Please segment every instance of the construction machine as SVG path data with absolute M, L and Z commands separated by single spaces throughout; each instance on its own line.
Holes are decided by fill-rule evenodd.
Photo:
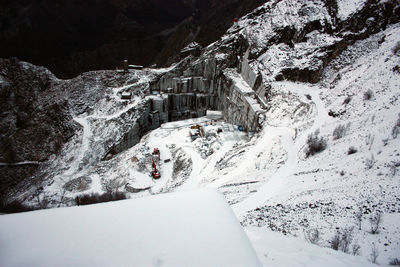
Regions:
M 160 161 L 160 151 L 156 146 L 153 150 L 152 155 L 152 163 L 153 167 L 152 176 L 154 179 L 157 179 L 161 177 L 161 175 L 158 169 L 157 170 L 157 165 Z M 156 163 L 157 161 L 157 164 Z
M 155 179 L 159 179 L 161 176 L 161 175 L 156 166 L 156 164 L 154 160 L 155 159 L 152 159 L 153 169 L 152 173 L 152 177 Z

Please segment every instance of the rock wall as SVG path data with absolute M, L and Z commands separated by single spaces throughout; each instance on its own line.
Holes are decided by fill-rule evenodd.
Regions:
M 116 153 L 126 149 L 136 144 L 145 132 L 156 128 L 166 122 L 199 117 L 206 115 L 206 110 L 219 110 L 223 112 L 225 120 L 230 123 L 243 126 L 246 131 L 259 131 L 265 118 L 264 114 L 268 108 L 268 86 L 260 73 L 251 66 L 250 52 L 248 41 L 243 36 L 237 35 L 226 39 L 216 47 L 210 47 L 203 49 L 200 57 L 189 56 L 181 61 L 170 71 L 150 82 L 149 87 L 150 93 L 147 110 L 137 122 L 133 124 L 132 128 L 114 149 Z
M 224 71 L 224 80 L 219 84 L 221 85 L 219 98 L 223 106 L 222 109 L 225 120 L 230 123 L 235 124 L 242 125 L 245 131 L 259 131 L 262 123 L 264 110 L 256 93 L 235 69 L 228 69 Z
M 223 71 L 226 66 L 221 67 L 222 64 L 216 58 L 205 57 L 191 65 L 184 68 L 181 72 L 182 76 L 175 72 L 167 73 L 158 80 L 151 83 L 150 88 L 151 94 L 155 94 L 159 96 L 153 98 L 153 101 L 162 101 L 155 98 L 167 99 L 167 104 L 163 104 L 162 108 L 156 109 L 158 116 L 162 117 L 161 122 L 172 121 L 197 117 L 205 115 L 207 110 L 219 110 L 223 111 L 225 120 L 233 124 L 239 124 L 243 126 L 246 131 L 259 131 L 263 114 L 267 106 L 265 94 L 266 90 L 261 75 L 257 73 L 251 68 L 248 57 L 249 49 L 243 55 L 232 62 L 238 68 L 232 68 L 227 71 Z M 228 60 L 224 60 L 225 65 Z
M 115 155 L 132 147 L 141 141 L 140 140 L 148 131 L 159 127 L 160 123 L 159 121 L 153 120 L 151 119 L 153 113 L 151 107 L 151 100 L 148 99 L 136 113 L 141 115 L 131 120 L 131 125 L 128 125 L 125 132 L 120 139 L 115 142 L 116 143 L 111 144 L 111 148 L 108 149 L 108 153 L 105 155 L 104 159 L 109 159 Z M 125 123 L 129 124 L 129 120 Z
M 152 111 L 155 117 L 159 117 L 160 124 L 169 121 L 173 121 L 204 116 L 207 110 L 218 110 L 218 98 L 214 90 L 214 81 L 203 77 L 204 76 L 180 77 L 163 76 L 159 81 L 150 84 L 151 97 L 152 101 Z

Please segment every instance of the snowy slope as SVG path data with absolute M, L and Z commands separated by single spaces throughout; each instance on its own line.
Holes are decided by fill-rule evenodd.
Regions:
M 245 233 L 221 195 L 214 190 L 202 190 L 176 194 L 167 194 L 146 198 L 87 206 L 38 211 L 14 215 L 5 215 L 0 217 L 0 265 L 4 267 L 9 266 L 260 266 L 258 259 Z
M 347 1 L 345 0 L 338 0 L 337 2 L 338 6 L 338 10 L 339 16 L 340 19 L 344 20 L 349 17 L 349 16 L 354 14 L 359 10 L 365 6 L 366 0 Z
M 296 238 L 282 235 L 282 234 L 258 227 L 247 227 L 245 230 L 257 252 L 263 266 L 308 266 L 312 267 L 325 266 L 377 266 L 358 256 L 356 257 L 332 250 L 327 248 L 322 248 L 316 245 L 306 243 Z
M 400 75 L 393 70 L 399 63 L 399 56 L 393 54 L 393 49 L 399 41 L 400 25 L 395 25 L 386 31 L 356 43 L 330 64 L 325 71 L 323 80 L 316 86 L 284 82 L 273 85 L 281 92 L 287 90 L 302 97 L 307 93 L 316 105 L 317 115 L 308 128 L 293 143 L 286 147 L 289 154 L 286 162 L 272 178 L 272 182 L 244 201 L 234 206 L 239 215 L 252 206 L 261 207 L 248 213 L 243 220 L 243 225 L 268 225 L 275 230 L 302 236 L 306 229 L 318 229 L 321 233 L 321 245 L 328 246 L 337 230 L 353 229 L 353 243 L 361 245 L 361 254 L 369 259 L 373 244 L 379 246 L 378 262 L 385 263 L 398 256 L 400 233 L 399 217 L 400 201 L 398 194 L 400 187 L 398 168 L 400 140 L 392 132 L 399 118 L 400 107 L 399 98 Z M 305 159 L 306 136 L 318 129 L 322 137 L 327 140 L 327 150 Z M 383 213 L 383 221 L 380 227 L 380 234 L 374 235 L 370 233 L 370 224 L 369 219 L 379 213 Z M 345 129 L 344 137 L 334 140 L 333 132 L 341 124 Z M 280 118 L 285 112 L 272 111 L 270 118 L 276 123 L 281 121 L 274 120 L 274 114 L 279 114 Z M 359 231 L 357 214 L 361 208 L 361 228 Z M 353 146 L 357 152 L 348 156 L 348 149 Z M 328 116 L 329 111 L 340 115 L 336 117 Z M 367 100 L 365 94 L 371 92 L 371 99 Z M 344 102 L 350 96 L 350 103 Z M 288 130 L 287 136 L 294 135 Z

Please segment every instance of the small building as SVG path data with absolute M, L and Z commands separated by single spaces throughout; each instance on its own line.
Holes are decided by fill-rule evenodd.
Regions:
M 128 64 L 128 60 L 123 60 L 123 70 L 126 72 L 128 72 L 129 69 L 140 70 L 144 69 L 143 68 L 143 66 L 141 65 L 136 65 Z
M 142 70 L 144 67 L 141 65 L 128 65 L 128 68 L 131 69 L 138 70 Z
M 123 63 L 123 69 L 126 73 L 128 70 L 128 60 L 124 60 Z
M 132 96 L 131 92 L 123 92 L 121 95 L 121 99 L 128 100 L 129 100 L 133 97 Z

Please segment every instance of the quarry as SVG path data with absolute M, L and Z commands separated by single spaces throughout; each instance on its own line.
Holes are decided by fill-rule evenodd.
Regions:
M 126 198 L 137 199 L 165 193 L 188 192 L 195 189 L 212 188 L 220 192 L 251 239 L 261 263 L 265 266 L 273 265 L 279 253 L 267 256 L 272 249 L 262 231 L 268 230 L 316 245 L 353 255 L 355 259 L 385 264 L 398 257 L 400 234 L 399 162 L 400 100 L 399 90 L 400 40 L 400 5 L 394 1 L 307 1 L 269 1 L 236 21 L 219 40 L 203 48 L 193 43 L 182 50 L 178 61 L 164 68 L 134 66 L 121 70 L 100 70 L 87 72 L 68 80 L 57 79 L 48 69 L 15 59 L 0 59 L 0 86 L 3 104 L 0 167 L 2 174 L 1 193 L 7 201 L 15 200 L 44 209 L 75 206 L 84 195 L 123 194 Z M 343 240 L 346 236 L 347 244 L 336 247 L 332 245 L 336 239 Z
M 234 69 L 224 70 L 221 77 L 216 77 L 222 72 L 217 67 L 217 62 L 213 60 L 209 60 L 197 63 L 192 67 L 199 70 L 193 72 L 185 71 L 185 76 L 178 77 L 167 74 L 160 77 L 155 81 L 149 83 L 147 90 L 148 93 L 146 107 L 146 111 L 142 116 L 144 117 L 139 120 L 117 145 L 113 147 L 110 153 L 115 154 L 133 146 L 138 142 L 137 136 L 141 136 L 141 134 L 157 128 L 164 123 L 174 121 L 205 116 L 208 110 L 212 111 L 217 110 L 222 112 L 224 120 L 229 123 L 242 126 L 244 131 L 249 132 L 256 132 L 261 129 L 267 107 L 265 98 L 266 92 L 263 83 L 257 80 L 256 74 L 252 72 L 248 64 L 248 59 L 244 58 L 239 64 L 239 69 Z M 123 94 L 135 94 L 126 89 L 119 93 L 122 99 Z M 199 74 L 203 76 L 194 76 Z M 261 79 L 260 75 L 257 79 Z

